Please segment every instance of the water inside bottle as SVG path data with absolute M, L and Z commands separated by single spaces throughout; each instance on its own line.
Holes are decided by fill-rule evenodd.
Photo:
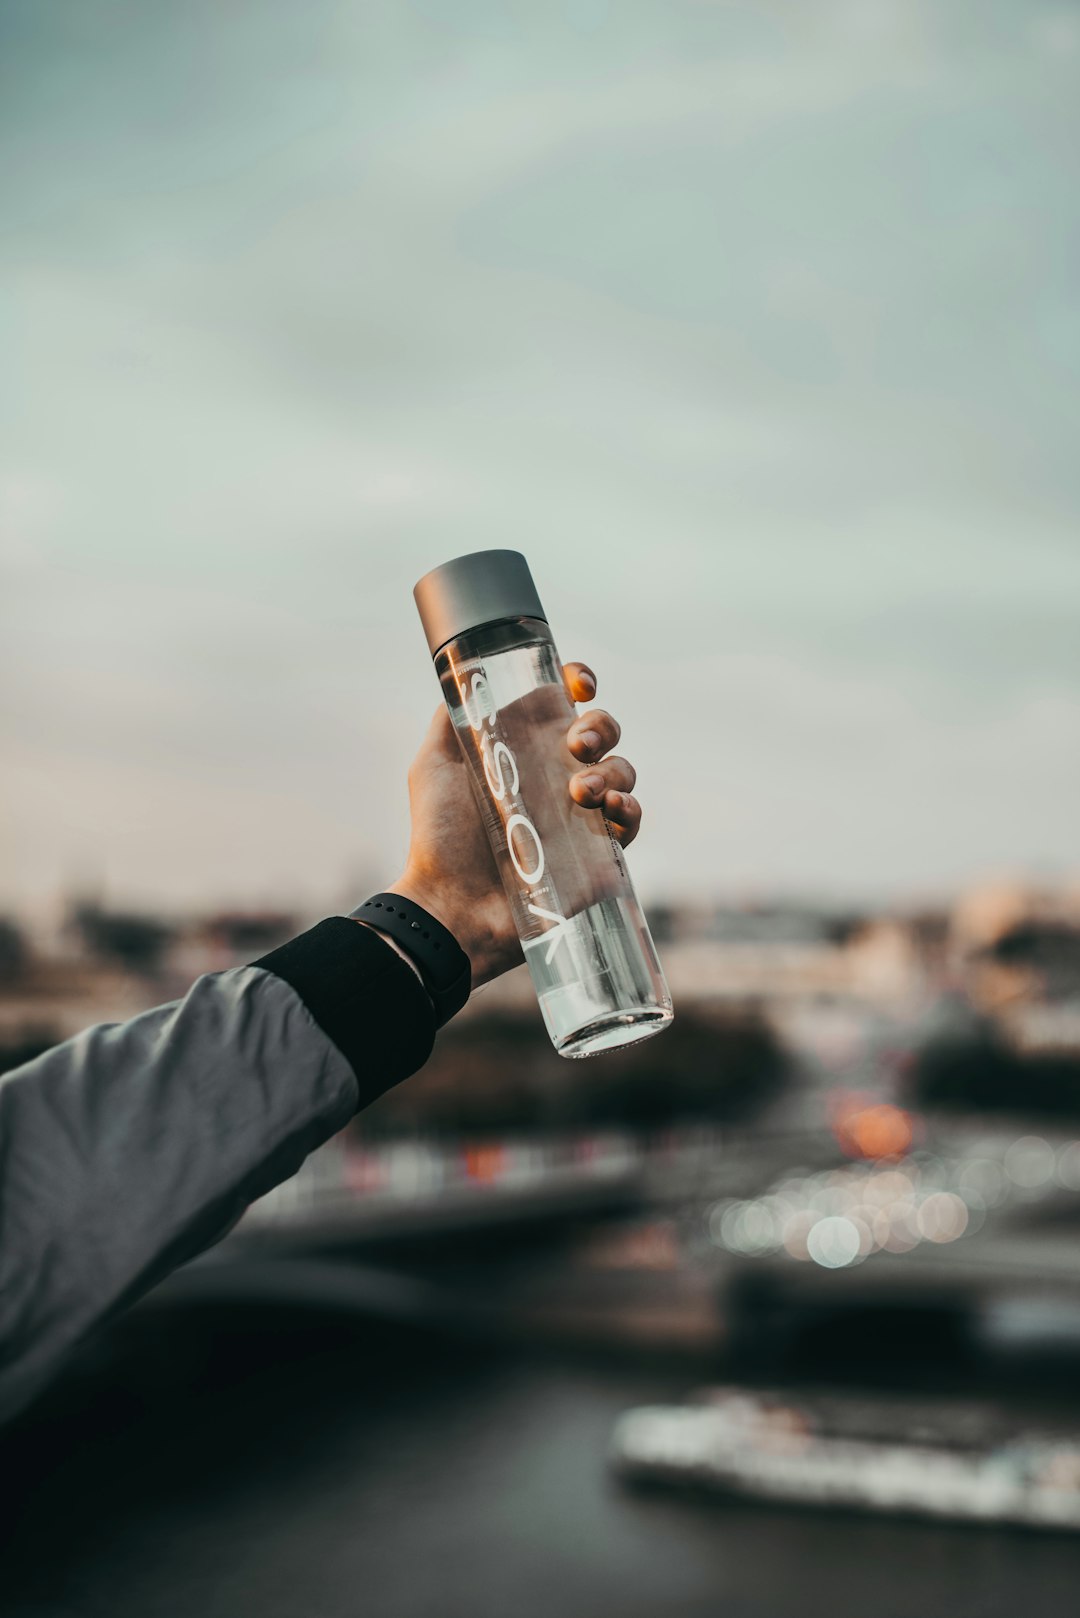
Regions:
M 549 932 L 524 942 L 523 949 L 547 1029 L 558 1053 L 565 1057 L 582 1057 L 642 1041 L 663 1029 L 672 1019 L 671 1007 L 658 1002 L 651 965 L 658 976 L 660 971 L 650 936 L 636 902 L 616 895 L 588 906 Z

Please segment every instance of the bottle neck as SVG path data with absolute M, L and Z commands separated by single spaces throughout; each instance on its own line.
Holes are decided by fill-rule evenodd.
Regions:
M 434 658 L 434 665 L 440 678 L 452 664 L 475 658 L 484 659 L 532 645 L 552 643 L 553 639 L 549 625 L 542 619 L 514 618 L 500 620 L 474 628 L 456 637 L 439 649 Z

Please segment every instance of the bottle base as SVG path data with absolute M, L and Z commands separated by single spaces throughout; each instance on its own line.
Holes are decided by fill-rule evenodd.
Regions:
M 589 1022 L 555 1043 L 557 1055 L 570 1059 L 582 1059 L 613 1049 L 639 1043 L 666 1029 L 673 1020 L 673 1010 L 660 1007 L 626 1012 L 612 1012 Z

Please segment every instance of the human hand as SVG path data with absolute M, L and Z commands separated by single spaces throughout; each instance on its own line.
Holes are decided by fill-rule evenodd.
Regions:
M 524 957 L 506 894 L 475 802 L 466 763 L 445 704 L 440 704 L 409 770 L 411 837 L 405 871 L 387 890 L 419 904 L 449 928 L 470 958 L 473 988 L 487 982 L 520 963 Z M 592 708 L 575 718 L 565 733 L 570 754 L 584 767 L 569 776 L 567 787 L 571 800 L 582 807 L 602 812 L 622 847 L 632 842 L 640 828 L 641 808 L 632 791 L 637 777 L 633 766 L 621 756 L 604 756 L 618 741 L 621 727 L 605 710 Z M 563 664 L 564 683 L 571 702 L 589 702 L 596 693 L 596 675 L 581 662 Z

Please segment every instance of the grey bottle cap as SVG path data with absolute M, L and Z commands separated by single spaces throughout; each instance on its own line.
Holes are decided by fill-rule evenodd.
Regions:
M 488 623 L 525 616 L 548 621 L 523 554 L 509 550 L 493 550 L 471 553 L 451 560 L 425 574 L 414 587 L 414 596 L 432 656 L 457 636 Z

